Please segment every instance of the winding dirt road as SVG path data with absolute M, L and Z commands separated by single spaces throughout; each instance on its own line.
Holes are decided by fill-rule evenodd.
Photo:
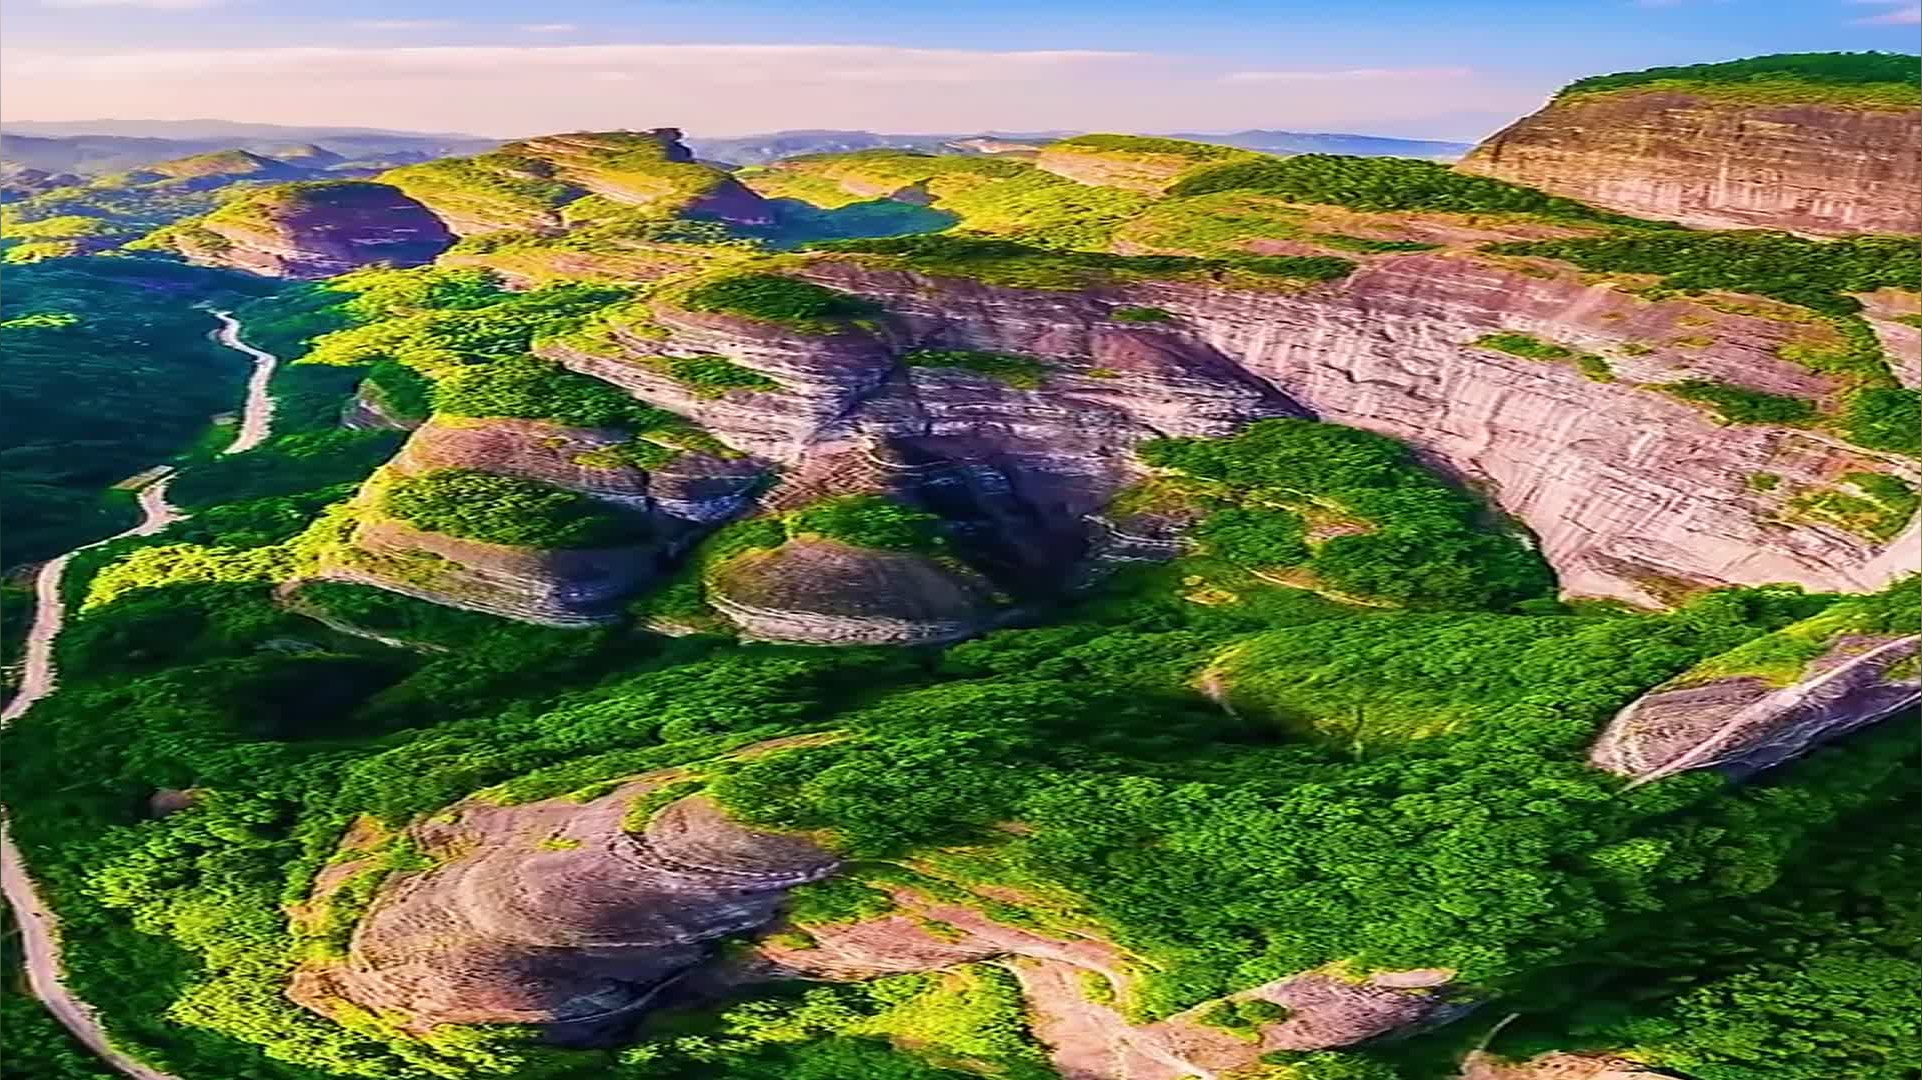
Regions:
M 0 887 L 19 924 L 28 985 L 34 994 L 73 1035 L 115 1069 L 138 1080 L 180 1080 L 143 1064 L 111 1046 L 93 1010 L 62 983 L 57 919 L 42 901 L 11 836 L 7 817 L 0 811 Z M 164 466 L 138 494 L 142 521 L 122 533 L 69 551 L 43 565 L 35 579 L 36 608 L 25 646 L 23 675 L 19 691 L 0 713 L 0 728 L 13 721 L 54 690 L 58 680 L 53 648 L 66 619 L 61 587 L 66 567 L 77 553 L 125 537 L 153 535 L 188 516 L 168 502 L 167 491 L 173 477 L 172 466 Z M 254 362 L 239 432 L 224 454 L 240 453 L 257 447 L 271 432 L 274 404 L 267 387 L 278 362 L 277 357 L 248 345 L 240 338 L 240 325 L 228 311 L 211 311 L 222 324 L 214 336 L 222 344 L 248 355 Z
M 275 403 L 269 393 L 269 385 L 279 361 L 275 355 L 253 347 L 242 339 L 240 322 L 228 311 L 210 308 L 210 312 L 222 325 L 215 331 L 215 340 L 227 347 L 243 353 L 253 359 L 254 366 L 248 382 L 240 427 L 235 439 L 222 453 L 229 455 L 253 450 L 270 435 Z

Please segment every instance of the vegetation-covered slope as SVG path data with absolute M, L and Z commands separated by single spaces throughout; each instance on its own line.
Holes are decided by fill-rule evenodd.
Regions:
M 919 207 L 954 230 L 773 255 L 709 199 L 732 190 L 654 136 L 560 135 L 390 178 L 473 236 L 443 266 L 360 269 L 244 306 L 250 338 L 288 358 L 277 439 L 233 460 L 191 461 L 174 486 L 193 519 L 76 558 L 58 692 L 10 728 L 0 770 L 19 841 L 64 920 L 69 979 L 127 1047 L 182 1077 L 599 1080 L 1039 1080 L 1060 1075 L 1195 1074 L 1286 1080 L 1429 1080 L 1454 1075 L 1464 1051 L 1609 1050 L 1700 1080 L 1904 1075 L 1914 916 L 1891 883 L 1911 853 L 1890 809 L 1915 794 L 1906 724 L 1856 732 L 1741 786 L 1704 770 L 1639 784 L 1591 764 L 1596 737 L 1646 692 L 1715 673 L 1808 678 L 1808 627 L 1903 633 L 1912 584 L 1863 600 L 1789 586 L 1674 585 L 1663 612 L 1557 598 L 1552 551 L 1496 510 L 1526 484 L 1472 488 L 1430 464 L 1471 470 L 1535 446 L 1512 432 L 1621 416 L 1690 432 L 1702 457 L 1760 427 L 1769 453 L 1850 490 L 1723 476 L 1702 503 L 1770 508 L 1769 534 L 1875 552 L 1916 510 L 1895 431 L 1913 406 L 1853 294 L 1916 288 L 1911 243 L 1660 229 L 1529 188 L 1413 162 L 1267 157 L 1167 140 L 1091 135 L 1060 146 L 1057 163 L 1094 184 L 1019 162 L 880 151 L 791 162 L 744 178 L 769 198 Z M 834 877 L 794 888 L 771 923 L 741 894 L 703 907 L 641 871 L 755 877 L 739 833 L 650 833 L 690 799 L 837 866 Z M 1287 396 L 1341 388 L 1422 439 L 1454 402 L 1373 395 L 1408 384 L 1468 396 L 1479 378 L 1496 402 L 1553 397 L 1561 411 L 1479 416 L 1473 452 L 1454 456 L 1314 419 Z M 416 600 L 456 575 L 464 586 L 612 597 L 581 630 L 529 625 Z M 749 639 L 775 617 L 877 619 L 945 624 L 895 647 L 802 648 Z M 61 307 L 62 261 L 0 333 L 80 334 L 88 304 L 145 310 L 104 285 Z M 567 281 L 568 258 L 615 251 L 674 263 L 586 273 L 618 283 Z M 1031 545 L 1052 581 L 1022 586 L 983 550 Z M 415 432 L 333 430 L 353 379 L 377 418 Z M 1340 1021 L 1355 1001 L 1421 1006 L 1379 1031 Z M 562 1021 L 639 999 L 647 1006 L 591 1033 Z M 480 992 L 453 1002 L 407 996 L 453 974 Z M 608 830 L 586 846 L 567 827 L 613 801 Z M 509 838 L 482 826 L 522 812 L 554 827 Z M 1620 497 L 1653 536 L 1665 499 Z M 1703 359 L 1677 328 L 1738 339 Z M 558 1010 L 527 1007 L 551 986 L 588 988 Z M 644 567 L 587 564 L 603 546 Z M 1720 408 L 1727 433 L 1677 399 Z

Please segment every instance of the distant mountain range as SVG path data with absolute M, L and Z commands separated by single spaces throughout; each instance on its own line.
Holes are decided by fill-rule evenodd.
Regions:
M 338 161 L 396 164 L 477 153 L 497 145 L 501 140 L 461 134 L 403 132 L 361 128 L 302 127 L 203 120 L 167 121 L 0 121 L 0 158 L 19 166 L 55 173 L 90 175 L 123 171 L 154 162 L 237 148 L 266 156 L 283 157 L 294 148 L 317 147 L 338 157 Z
M 1045 143 L 1082 132 L 1072 131 L 900 134 L 831 130 L 791 130 L 755 135 L 718 138 L 689 137 L 685 141 L 702 159 L 738 165 L 759 165 L 803 154 L 838 153 L 880 148 L 901 149 L 930 153 L 1018 153 L 1035 150 Z M 1248 130 L 1231 133 L 1173 133 L 1168 137 L 1279 154 L 1324 153 L 1364 156 L 1391 156 L 1451 161 L 1472 150 L 1472 144 L 1339 133 L 1304 133 L 1270 130 Z
M 0 158 L 19 168 L 85 176 L 119 172 L 156 162 L 234 148 L 272 157 L 287 157 L 291 148 L 319 148 L 343 163 L 397 164 L 483 152 L 503 141 L 483 136 L 345 127 L 311 127 L 205 120 L 158 121 L 105 119 L 89 121 L 0 121 Z M 790 130 L 744 136 L 687 138 L 686 143 L 703 159 L 735 165 L 757 165 L 799 155 L 890 148 L 937 154 L 1021 154 L 1076 131 L 898 134 L 833 130 Z M 1469 144 L 1351 134 L 1248 130 L 1230 133 L 1174 133 L 1172 137 L 1280 154 L 1321 153 L 1455 160 L 1470 150 Z

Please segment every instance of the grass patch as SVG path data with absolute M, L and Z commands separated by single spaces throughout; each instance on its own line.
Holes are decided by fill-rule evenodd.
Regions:
M 1818 414 L 1815 404 L 1803 398 L 1760 391 L 1711 380 L 1693 379 L 1659 385 L 1659 389 L 1683 400 L 1707 406 L 1727 424 L 1763 424 L 1802 425 L 1815 419 Z
M 1016 389 L 1038 389 L 1042 383 L 1048 368 L 1041 362 L 1031 357 L 1002 353 L 966 350 L 920 350 L 903 355 L 901 362 L 908 367 L 959 368 L 975 372 Z
M 809 333 L 830 333 L 842 330 L 881 313 L 879 306 L 867 300 L 815 284 L 775 274 L 755 273 L 726 277 L 699 284 L 677 298 L 678 305 L 692 311 L 731 314 L 771 322 Z

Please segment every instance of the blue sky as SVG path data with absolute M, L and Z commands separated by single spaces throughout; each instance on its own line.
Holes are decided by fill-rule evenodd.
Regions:
M 707 135 L 807 126 L 926 130 L 1027 129 L 1216 130 L 1257 126 L 1473 139 L 1582 74 L 1785 51 L 1917 48 L 1919 7 L 1910 0 L 1377 0 L 1371 3 L 1283 0 L 953 0 L 936 6 L 877 0 L 560 0 L 537 4 L 479 0 L 7 0 L 0 96 L 7 119 L 191 118 L 400 127 L 512 135 L 547 130 L 674 124 Z

